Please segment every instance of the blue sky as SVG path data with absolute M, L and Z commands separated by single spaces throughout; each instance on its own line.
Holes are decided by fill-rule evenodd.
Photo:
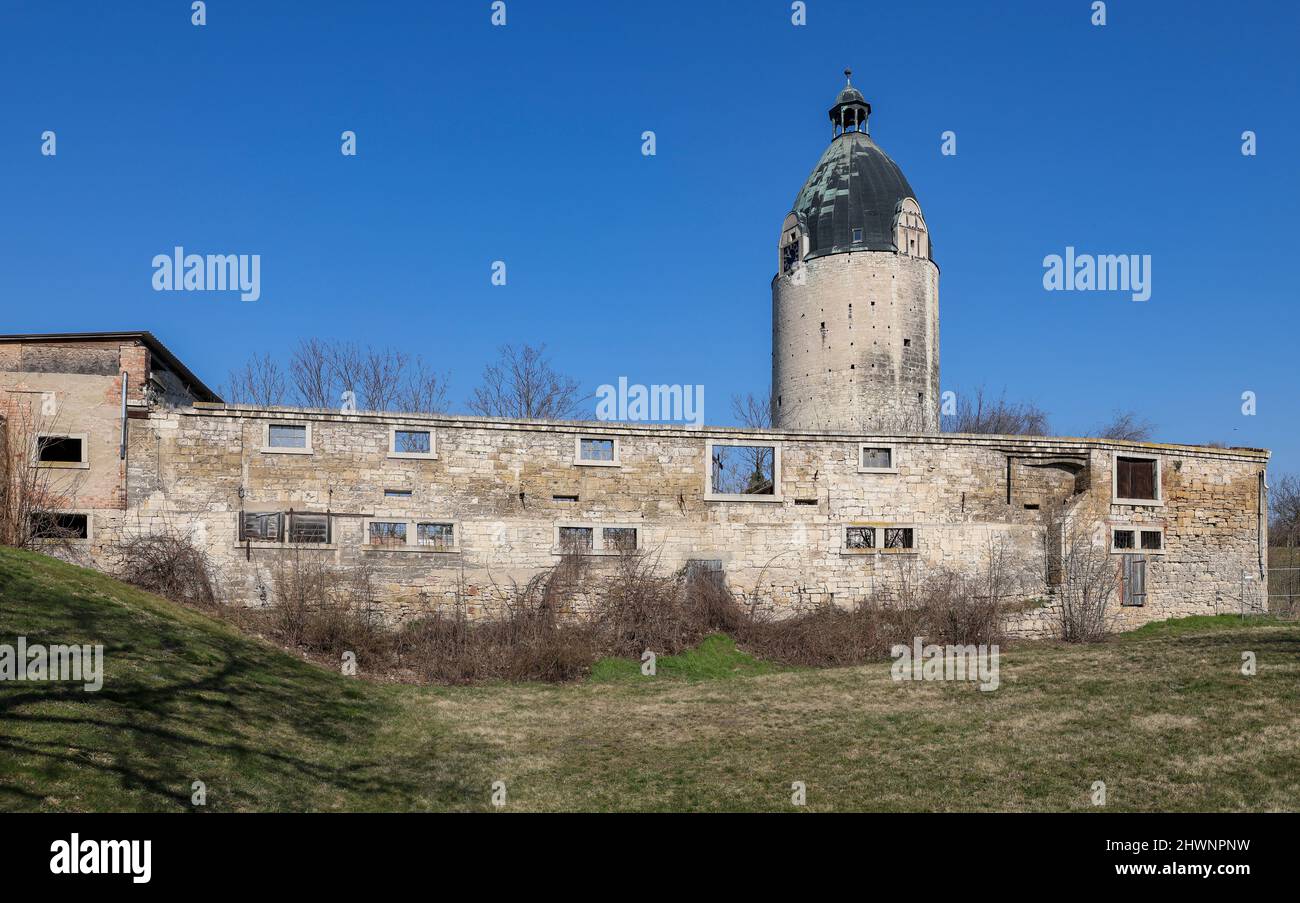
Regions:
M 732 393 L 765 390 L 770 376 L 770 287 L 781 220 L 830 137 L 826 114 L 848 66 L 873 107 L 871 134 L 905 171 L 923 206 L 941 266 L 942 388 L 1002 387 L 1049 410 L 1056 431 L 1079 435 L 1126 407 L 1156 422 L 1158 439 L 1272 447 L 1275 470 L 1300 472 L 1295 257 L 1298 3 L 1114 1 L 1105 28 L 1089 25 L 1090 1 L 869 3 L 808 0 L 807 26 L 792 26 L 789 2 L 614 3 L 507 0 L 508 25 L 492 27 L 488 2 L 208 2 L 208 25 L 192 27 L 188 2 L 5 2 L 0 9 L 0 145 L 3 332 L 150 329 L 213 386 L 252 351 L 288 350 L 304 334 L 399 346 L 451 373 L 451 398 L 459 408 L 502 342 L 546 342 L 556 365 L 591 390 L 612 382 L 704 384 L 708 422 L 730 424 Z M 261 254 L 262 298 L 247 304 L 230 294 L 153 292 L 151 259 L 179 244 L 192 252 Z M 1145 304 L 1121 294 L 1044 292 L 1042 259 L 1070 245 L 1082 252 L 1151 254 L 1154 293 Z M 57 131 L 58 156 L 40 155 L 40 134 Z M 342 130 L 358 133 L 358 156 L 340 154 Z M 490 285 L 491 261 L 507 262 L 508 285 Z M 1242 131 L 1258 133 L 1258 155 L 1241 155 Z M 641 155 L 641 132 L 656 131 L 657 156 Z M 1258 415 L 1242 416 L 1242 392 L 1256 392 Z M 943 131 L 957 133 L 957 155 L 940 154 Z

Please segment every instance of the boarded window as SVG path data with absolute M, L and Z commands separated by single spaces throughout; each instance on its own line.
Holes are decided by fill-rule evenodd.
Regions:
M 82 438 L 66 436 L 41 436 L 38 441 L 38 460 L 42 462 L 59 463 L 81 463 L 84 459 L 84 444 Z
M 620 527 L 608 527 L 603 529 L 603 538 L 606 549 L 618 551 L 634 551 L 637 547 L 637 532 L 636 528 Z
M 400 454 L 430 454 L 432 446 L 431 431 L 405 430 L 398 429 L 394 431 L 393 452 Z
M 450 523 L 421 522 L 416 525 L 416 541 L 417 545 L 436 550 L 449 551 L 454 548 L 454 525 Z
M 239 541 L 279 542 L 281 535 L 282 516 L 279 512 L 260 513 L 243 512 L 241 516 Z
M 369 544 L 373 546 L 393 547 L 406 545 L 407 531 L 407 524 L 403 522 L 393 522 L 371 521 L 369 525 Z
M 268 447 L 275 448 L 294 448 L 305 449 L 307 445 L 307 425 L 279 424 L 270 424 L 268 428 Z
M 1113 531 L 1113 541 L 1112 548 L 1118 550 L 1130 550 L 1135 548 L 1135 531 L 1130 529 L 1121 530 L 1117 529 Z
M 1139 607 L 1145 605 L 1147 593 L 1146 588 L 1146 559 L 1144 555 L 1130 555 L 1121 557 L 1122 605 L 1127 606 L 1135 606 Z
M 328 515 L 322 514 L 307 514 L 295 513 L 290 515 L 289 522 L 289 541 L 296 543 L 327 543 L 329 539 L 329 522 Z
M 884 528 L 884 549 L 914 549 L 914 528 Z
M 34 512 L 31 516 L 31 534 L 34 539 L 88 539 L 88 515 L 50 512 Z
M 861 452 L 862 458 L 861 467 L 871 469 L 892 469 L 892 449 L 888 447 L 877 447 L 863 446 Z
M 847 527 L 845 543 L 846 548 L 855 550 L 876 548 L 876 529 L 871 527 Z
M 1144 550 L 1158 551 L 1162 549 L 1163 537 L 1161 531 L 1143 530 L 1141 533 L 1141 548 Z
M 580 461 L 614 461 L 614 439 L 589 438 L 585 437 L 580 440 Z
M 776 446 L 764 445 L 713 445 L 712 450 L 710 489 L 712 493 L 728 495 L 775 495 L 774 463 Z
M 560 549 L 564 552 L 590 552 L 593 548 L 594 529 L 590 527 L 559 527 L 559 539 Z
M 1116 464 L 1116 497 L 1122 499 L 1157 500 L 1156 490 L 1157 461 L 1149 459 L 1118 457 Z

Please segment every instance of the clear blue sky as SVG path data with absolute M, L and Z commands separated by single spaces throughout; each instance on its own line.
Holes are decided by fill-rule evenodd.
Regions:
M 770 287 L 781 220 L 830 137 L 826 115 L 847 65 L 874 108 L 871 133 L 905 171 L 926 213 L 941 270 L 942 388 L 992 387 L 1043 406 L 1058 432 L 1084 433 L 1117 408 L 1134 408 L 1158 424 L 1158 439 L 1272 447 L 1277 471 L 1300 471 L 1296 242 L 1299 3 L 1112 0 L 1105 28 L 1089 25 L 1090 0 L 868 3 L 808 0 L 808 25 L 794 28 L 786 0 L 679 3 L 507 0 L 508 26 L 492 27 L 488 2 L 208 2 L 208 25 L 192 27 L 188 1 L 115 3 L 6 0 L 0 8 L 0 141 L 3 332 L 150 329 L 213 386 L 252 351 L 287 349 L 303 334 L 400 346 L 449 371 L 458 408 L 501 342 L 542 342 L 587 391 L 614 381 L 704 384 L 709 423 L 731 423 L 730 394 L 767 388 L 770 362 Z M 178 244 L 196 252 L 261 254 L 262 299 L 248 304 L 229 294 L 152 292 L 150 259 Z M 1152 254 L 1153 298 L 1144 304 L 1116 294 L 1044 292 L 1042 258 L 1069 245 L 1088 252 Z M 357 131 L 359 156 L 339 154 L 342 130 Z M 57 131 L 58 157 L 40 156 L 40 134 Z M 508 286 L 490 285 L 490 264 L 507 261 Z M 1242 156 L 1240 134 L 1258 132 L 1258 156 Z M 641 156 L 643 130 L 657 132 L 658 156 Z M 1258 416 L 1241 416 L 1241 393 L 1257 392 Z M 943 131 L 956 132 L 958 155 L 940 155 Z

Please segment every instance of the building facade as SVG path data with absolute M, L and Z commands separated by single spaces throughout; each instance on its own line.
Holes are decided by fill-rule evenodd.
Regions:
M 473 614 L 500 602 L 501 588 L 549 569 L 567 552 L 581 553 L 598 573 L 629 548 L 655 555 L 664 572 L 698 561 L 722 570 L 735 593 L 781 612 L 888 596 L 903 582 L 932 570 L 977 571 L 1000 549 L 1017 562 L 1024 604 L 1011 628 L 1024 633 L 1050 633 L 1060 576 L 1053 573 L 1067 535 L 1084 535 L 1113 569 L 1117 626 L 1258 605 L 1267 562 L 1266 450 L 1065 438 L 944 434 L 938 431 L 938 273 L 921 208 L 901 172 L 866 134 L 870 105 L 848 86 L 831 109 L 833 140 L 783 223 L 773 295 L 773 428 L 760 430 L 603 422 L 557 422 L 227 405 L 147 332 L 0 336 L 0 405 L 8 448 L 24 451 L 51 488 L 49 510 L 32 513 L 37 532 L 58 533 L 58 548 L 110 568 L 115 544 L 125 537 L 179 532 L 208 552 L 228 600 L 265 604 L 276 567 L 304 556 L 344 570 L 365 570 L 375 601 L 397 619 L 438 606 L 465 604 Z

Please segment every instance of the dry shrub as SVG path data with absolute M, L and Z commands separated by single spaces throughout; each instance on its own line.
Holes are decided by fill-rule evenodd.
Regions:
M 219 607 L 221 602 L 216 580 L 207 552 L 189 536 L 173 532 L 160 532 L 122 539 L 113 543 L 107 551 L 114 575 L 125 582 L 175 601 L 206 609 Z
M 296 550 L 292 556 L 278 560 L 271 574 L 271 608 L 269 614 L 269 631 L 279 642 L 314 654 L 337 657 L 346 652 L 354 652 L 361 667 L 381 669 L 391 656 L 391 634 L 384 627 L 379 606 L 372 601 L 371 576 L 366 567 L 334 568 L 319 553 Z

